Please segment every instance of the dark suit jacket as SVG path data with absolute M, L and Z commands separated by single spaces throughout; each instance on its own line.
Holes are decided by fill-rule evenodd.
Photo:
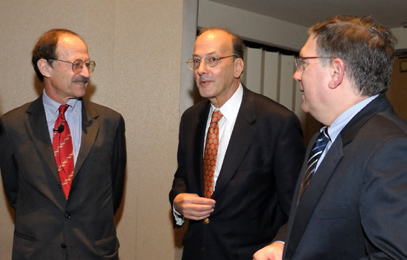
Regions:
M 241 105 L 216 186 L 212 197 L 216 202 L 215 210 L 209 218 L 210 223 L 206 224 L 202 221 L 189 221 L 189 227 L 184 238 L 183 260 L 212 260 L 219 259 L 226 260 L 251 259 L 253 254 L 262 247 L 271 242 L 279 228 L 286 222 L 290 207 L 294 188 L 304 156 L 304 147 L 299 120 L 290 110 L 265 97 L 254 93 L 245 88 Z M 210 102 L 202 102 L 188 109 L 182 116 L 180 127 L 178 155 L 178 169 L 175 175 L 170 196 L 170 203 L 179 193 L 195 193 L 203 197 L 203 184 L 202 165 L 205 129 L 210 109 Z
M 342 131 L 333 144 L 318 168 L 298 205 L 294 202 L 289 221 L 284 255 L 284 259 L 318 260 L 355 259 L 407 259 L 407 128 L 406 123 L 395 114 L 390 104 L 384 95 L 380 95 L 357 114 Z M 299 181 L 294 198 L 298 197 Z M 302 174 L 298 180 L 302 180 Z M 309 153 L 308 147 L 307 158 Z
M 83 100 L 82 113 L 82 138 L 80 150 L 76 164 L 69 197 L 67 201 L 61 189 L 41 96 L 35 101 L 22 106 L 4 115 L 0 121 L 0 163 L 4 189 L 11 205 L 15 210 L 15 230 L 13 246 L 13 260 L 41 260 L 50 259 L 54 260 L 79 259 L 87 260 L 98 259 L 118 259 L 118 244 L 114 222 L 114 215 L 120 204 L 123 188 L 126 157 L 124 130 L 124 121 L 121 115 L 108 108 Z

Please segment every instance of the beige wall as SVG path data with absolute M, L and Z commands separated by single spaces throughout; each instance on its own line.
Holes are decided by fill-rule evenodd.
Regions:
M 197 0 L 172 0 L 168 1 L 156 0 L 89 0 L 85 1 L 49 0 L 24 1 L 20 0 L 0 0 L 0 80 L 0 115 L 15 107 L 37 98 L 42 87 L 36 80 L 30 61 L 32 48 L 41 34 L 49 29 L 58 27 L 70 29 L 80 34 L 88 45 L 91 57 L 97 64 L 88 89 L 91 100 L 108 106 L 122 113 L 125 119 L 128 153 L 128 161 L 126 187 L 124 202 L 118 224 L 118 234 L 121 245 L 120 254 L 122 260 L 141 259 L 173 259 L 176 252 L 174 245 L 174 237 L 169 212 L 168 194 L 176 166 L 176 156 L 180 107 L 180 93 L 194 86 L 183 84 L 181 91 L 181 81 L 185 76 L 181 72 L 181 59 L 186 56 L 184 49 L 189 52 L 195 36 L 184 32 L 188 27 L 183 26 L 183 19 L 196 29 L 196 6 L 193 13 Z M 10 259 L 13 230 L 12 211 L 8 210 L 2 186 L 0 192 L 0 260 Z M 183 13 L 184 8 L 188 9 L 190 13 Z

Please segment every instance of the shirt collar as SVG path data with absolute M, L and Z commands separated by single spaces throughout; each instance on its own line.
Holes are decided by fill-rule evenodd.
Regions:
M 342 130 L 356 114 L 360 112 L 363 108 L 376 98 L 379 95 L 374 95 L 356 104 L 348 109 L 344 112 L 338 117 L 335 120 L 328 129 L 328 133 L 332 141 L 333 143 L 337 137 Z
M 48 115 L 47 118 L 50 122 L 55 122 L 55 121 L 58 116 L 58 110 L 61 105 L 61 104 L 53 100 L 46 94 L 45 89 L 43 91 L 43 96 L 42 96 L 44 107 L 45 113 Z M 67 103 L 69 106 L 65 114 L 68 119 L 71 115 L 71 112 L 74 110 L 78 103 L 79 99 L 70 99 Z
M 229 100 L 219 109 L 217 110 L 220 110 L 224 118 L 228 121 L 235 121 L 242 101 L 243 95 L 243 87 L 241 83 L 240 83 L 238 88 Z M 211 112 L 212 112 L 217 109 L 211 104 Z

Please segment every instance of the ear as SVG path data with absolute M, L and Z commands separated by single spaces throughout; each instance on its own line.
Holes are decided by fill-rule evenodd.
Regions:
M 338 58 L 337 58 L 333 60 L 330 66 L 331 66 L 331 78 L 329 82 L 329 88 L 334 89 L 339 86 L 342 82 L 344 78 L 345 72 L 345 65 L 342 59 Z
M 234 62 L 234 77 L 236 78 L 240 78 L 241 75 L 243 71 L 244 67 L 244 63 L 242 58 L 236 58 Z
M 37 65 L 39 70 L 41 73 L 45 78 L 49 78 L 51 76 L 51 72 L 52 68 L 50 64 L 46 60 L 42 58 L 37 61 Z

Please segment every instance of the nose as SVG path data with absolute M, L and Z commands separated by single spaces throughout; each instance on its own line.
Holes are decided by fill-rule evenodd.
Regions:
M 206 73 L 207 72 L 206 69 L 205 61 L 203 60 L 202 59 L 198 67 L 195 71 L 198 75 L 202 75 Z
M 85 76 L 83 77 L 89 78 L 91 73 L 90 72 L 88 68 L 85 64 L 83 64 L 82 69 L 83 70 L 79 73 L 81 76 Z
M 302 71 L 298 70 L 296 70 L 293 75 L 293 78 L 297 81 L 301 81 Z

